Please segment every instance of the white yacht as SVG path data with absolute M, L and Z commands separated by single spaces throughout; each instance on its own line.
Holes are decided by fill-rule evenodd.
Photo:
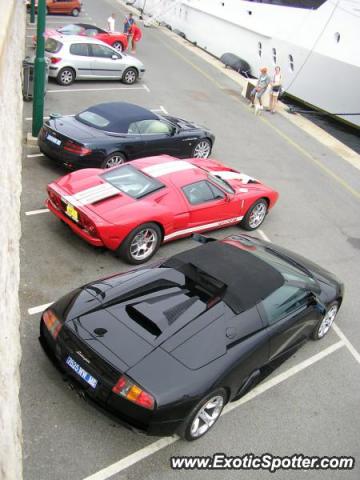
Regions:
M 218 57 L 227 52 L 233 53 L 248 63 L 254 76 L 258 76 L 258 71 L 261 66 L 268 66 L 271 72 L 277 64 L 282 68 L 283 87 L 286 92 L 317 109 L 333 114 L 347 122 L 360 128 L 360 0 L 181 0 L 135 0 L 132 4 L 155 20 L 161 21 L 184 33 L 187 39 Z

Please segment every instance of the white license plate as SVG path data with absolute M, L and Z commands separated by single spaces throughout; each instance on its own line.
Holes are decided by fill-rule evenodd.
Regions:
M 48 140 L 55 144 L 59 146 L 61 145 L 61 140 L 58 139 L 50 134 L 47 134 L 47 140 Z
M 93 388 L 95 389 L 99 380 L 96 379 L 85 370 L 70 356 L 68 356 L 65 363 L 87 383 Z

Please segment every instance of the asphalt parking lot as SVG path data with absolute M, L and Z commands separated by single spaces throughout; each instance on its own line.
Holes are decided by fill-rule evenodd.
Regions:
M 198 472 L 171 471 L 169 461 L 171 455 L 211 455 L 217 451 L 232 455 L 271 453 L 275 455 L 353 455 L 357 461 L 355 469 L 347 472 L 278 472 L 275 478 L 304 478 L 359 479 L 360 419 L 358 413 L 360 401 L 360 330 L 358 326 L 360 264 L 359 260 L 360 238 L 360 172 L 279 115 L 254 116 L 239 95 L 239 86 L 221 72 L 156 28 L 147 28 L 138 47 L 138 56 L 144 63 L 147 70 L 142 81 L 130 87 L 117 82 L 75 82 L 71 87 L 61 87 L 50 80 L 45 102 L 45 115 L 54 112 L 73 114 L 90 105 L 104 101 L 121 100 L 135 103 L 157 111 L 166 111 L 207 126 L 216 134 L 216 141 L 212 156 L 266 182 L 280 192 L 280 202 L 256 234 L 303 254 L 337 274 L 345 282 L 346 296 L 334 330 L 322 342 L 310 342 L 232 410 L 225 414 L 211 433 L 195 443 L 187 443 L 176 438 L 161 439 L 133 433 L 108 418 L 78 397 L 66 384 L 45 356 L 38 343 L 39 313 L 44 305 L 53 301 L 68 291 L 100 276 L 127 270 L 127 266 L 108 252 L 95 250 L 73 234 L 52 215 L 43 210 L 47 183 L 67 172 L 39 153 L 38 147 L 25 146 L 23 162 L 21 274 L 22 345 L 21 394 L 23 432 L 24 478 L 30 480 L 160 479 L 193 478 L 245 478 L 251 480 L 270 477 L 270 473 L 257 471 L 235 472 L 224 471 Z M 114 0 L 84 0 L 84 10 L 78 20 L 105 27 L 107 18 L 113 10 L 122 19 L 125 10 Z M 192 240 L 180 240 L 162 247 L 156 257 L 164 257 L 191 247 Z M 48 16 L 48 26 L 53 28 L 74 21 L 70 16 Z M 31 130 L 32 104 L 24 103 L 24 135 Z M 214 232 L 218 238 L 238 231 L 238 227 Z M 26 36 L 31 37 L 34 31 L 28 28 Z

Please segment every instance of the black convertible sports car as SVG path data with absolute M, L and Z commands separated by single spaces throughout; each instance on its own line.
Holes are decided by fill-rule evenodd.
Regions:
M 307 260 L 282 248 L 246 235 L 237 235 L 218 242 L 198 236 L 205 244 L 174 256 L 156 266 L 142 268 L 96 281 L 76 290 L 62 298 L 42 314 L 40 340 L 50 357 L 87 396 L 116 415 L 127 424 L 152 434 L 170 434 L 177 432 L 189 441 L 202 436 L 214 425 L 226 403 L 240 397 L 258 382 L 265 370 L 275 366 L 309 338 L 320 339 L 328 332 L 343 299 L 343 284 L 327 271 Z
M 113 102 L 95 105 L 74 116 L 66 116 L 52 115 L 42 128 L 38 139 L 40 150 L 50 158 L 72 169 L 77 168 L 97 167 L 108 168 L 136 158 L 166 154 L 181 158 L 206 158 L 210 155 L 215 138 L 211 132 L 204 128 L 179 118 L 166 115 L 159 115 L 137 105 L 121 102 Z

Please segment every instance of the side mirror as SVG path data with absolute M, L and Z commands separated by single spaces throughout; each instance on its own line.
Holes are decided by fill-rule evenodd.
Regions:
M 115 54 L 113 54 L 111 58 L 113 59 L 111 60 L 116 60 L 120 58 Z

